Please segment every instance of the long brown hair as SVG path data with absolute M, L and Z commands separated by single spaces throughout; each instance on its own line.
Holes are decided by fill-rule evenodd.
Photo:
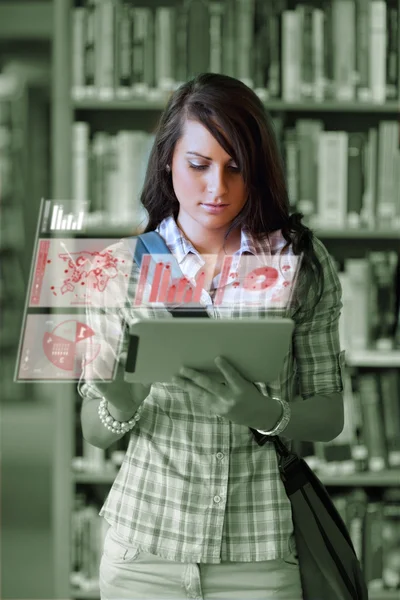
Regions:
M 253 236 L 266 236 L 279 228 L 286 242 L 285 249 L 292 243 L 294 253 L 303 256 L 294 303 L 304 306 L 305 296 L 312 292 L 318 303 L 323 289 L 323 270 L 313 248 L 313 232 L 301 222 L 304 215 L 299 212 L 290 213 L 290 207 L 283 160 L 280 154 L 273 125 L 265 106 L 254 92 L 239 80 L 226 75 L 213 73 L 201 73 L 179 87 L 171 96 L 161 116 L 155 135 L 155 139 L 150 155 L 140 200 L 148 214 L 148 222 L 144 232 L 155 230 L 162 220 L 171 215 L 177 220 L 179 204 L 173 189 L 171 173 L 166 167 L 171 164 L 175 145 L 182 135 L 185 121 L 189 119 L 200 122 L 234 160 L 242 175 L 248 191 L 248 199 L 242 210 L 232 222 L 225 236 L 225 241 L 231 230 L 244 225 Z

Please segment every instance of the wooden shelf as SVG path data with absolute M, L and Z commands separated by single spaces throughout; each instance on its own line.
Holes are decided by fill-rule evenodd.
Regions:
M 340 102 L 336 101 L 316 102 L 298 102 L 294 103 L 274 99 L 264 101 L 265 106 L 271 111 L 304 112 L 377 113 L 397 114 L 399 110 L 399 103 L 395 101 L 383 104 L 368 102 Z M 161 92 L 159 93 L 155 92 L 148 95 L 138 95 L 131 98 L 127 98 L 101 99 L 97 97 L 85 97 L 79 98 L 72 96 L 72 105 L 75 110 L 163 110 L 170 94 Z
M 80 472 L 72 471 L 72 478 L 75 483 L 94 484 L 111 484 L 113 483 L 118 472 L 117 470 L 113 471 L 108 470 L 104 472 Z
M 100 591 L 98 590 L 89 590 L 91 591 L 77 590 L 76 588 L 72 588 L 70 594 L 70 598 L 93 600 L 100 600 Z
M 315 235 L 323 239 L 332 239 L 355 240 L 370 240 L 374 239 L 379 240 L 398 240 L 400 244 L 400 233 L 398 229 L 366 229 L 322 229 L 314 228 Z
M 348 475 L 325 475 L 321 472 L 316 471 L 322 482 L 328 487 L 340 486 L 349 487 L 398 487 L 400 479 L 400 469 L 393 469 L 391 470 L 376 472 L 361 472 Z
M 393 350 L 389 351 L 381 350 L 350 350 L 346 352 L 346 361 L 349 366 L 360 367 L 372 367 L 395 368 L 400 367 L 400 350 Z

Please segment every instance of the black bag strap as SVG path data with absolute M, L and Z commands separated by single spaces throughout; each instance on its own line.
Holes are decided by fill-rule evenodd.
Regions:
M 143 255 L 148 254 L 169 254 L 171 263 L 171 274 L 173 278 L 182 278 L 183 274 L 174 256 L 170 251 L 163 238 L 155 231 L 152 231 L 128 238 L 128 240 L 136 241 L 134 255 L 134 260 L 140 269 Z M 278 436 L 271 436 L 265 435 L 250 427 L 256 442 L 261 446 L 268 442 L 274 443 L 276 451 L 279 457 L 279 467 L 282 474 L 288 473 L 288 469 L 299 457 L 288 449 Z M 184 307 L 169 307 L 166 305 L 167 310 L 171 313 L 174 318 L 183 318 L 187 317 L 200 318 L 210 318 L 205 308 L 201 306 L 195 309 L 187 309 Z M 149 278 L 151 281 L 151 273 L 149 270 Z

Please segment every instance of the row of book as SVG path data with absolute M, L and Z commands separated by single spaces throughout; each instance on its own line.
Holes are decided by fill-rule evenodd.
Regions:
M 73 168 L 72 173 L 74 207 L 77 213 L 86 201 L 90 201 L 92 216 L 87 222 L 95 224 L 96 214 L 104 221 L 109 223 L 128 224 L 133 227 L 140 225 L 144 217 L 144 210 L 140 203 L 140 195 L 143 185 L 150 151 L 154 141 L 154 135 L 143 131 L 135 131 L 121 130 L 114 135 L 103 131 L 95 132 L 91 140 L 88 122 L 76 122 L 73 126 Z
M 355 133 L 344 131 L 325 131 L 322 121 L 310 119 L 298 119 L 294 128 L 283 130 L 278 119 L 274 121 L 279 144 L 283 151 L 289 195 L 291 206 L 302 212 L 311 225 L 327 229 L 353 227 L 400 229 L 400 150 L 398 146 L 398 125 L 396 121 L 381 121 L 378 128 L 371 127 L 368 131 Z M 154 140 L 154 134 L 143 131 L 121 130 L 114 134 L 104 131 L 96 131 L 91 135 L 89 123 L 77 121 L 73 126 L 73 194 L 78 212 L 85 201 L 90 200 L 92 212 L 108 222 L 139 224 L 145 217 L 140 202 L 140 195 L 143 185 L 149 156 Z
M 325 131 L 322 120 L 312 119 L 298 119 L 294 128 L 288 128 L 283 131 L 283 149 L 285 160 L 288 187 L 291 203 L 307 217 L 311 224 L 325 228 L 364 227 L 371 228 L 378 227 L 400 229 L 400 155 L 398 122 L 389 120 L 381 120 L 377 128 L 372 126 L 366 131 Z
M 21 146 L 22 142 L 21 128 L 22 118 L 21 98 L 23 94 L 23 87 L 17 78 L 9 74 L 0 73 L 0 204 L 1 208 L 0 231 L 0 311 L 2 316 L 0 324 L 0 378 L 2 389 L 2 398 L 7 401 L 22 401 L 26 392 L 22 387 L 14 385 L 13 378 L 24 300 L 26 289 L 23 270 L 24 230 L 22 208 L 22 183 L 19 169 L 22 162 Z
M 75 98 L 94 97 L 109 99 L 159 91 L 170 91 L 197 73 L 207 71 L 226 74 L 242 80 L 265 99 L 278 98 L 288 101 L 334 99 L 340 101 L 362 100 L 381 103 L 399 98 L 399 8 L 397 0 L 335 0 L 322 4 L 304 0 L 292 9 L 289 0 L 179 0 L 167 6 L 136 6 L 127 0 L 77 0 L 73 13 L 72 26 L 72 89 Z
M 400 293 L 399 254 L 394 251 L 367 251 L 365 258 L 346 258 L 343 263 L 344 269 L 338 272 L 339 279 L 342 287 L 342 299 L 343 305 L 339 323 L 340 336 L 343 349 L 350 351 L 370 349 L 383 350 L 393 350 L 400 346 L 400 324 L 398 320 L 398 307 L 400 300 Z
M 358 557 L 362 565 L 366 581 L 370 590 L 400 588 L 400 490 L 390 489 L 384 491 L 381 498 L 369 498 L 366 492 L 360 488 L 344 493 L 331 495 L 333 501 L 347 527 Z M 84 492 L 76 493 L 72 519 L 71 560 L 71 570 L 70 581 L 72 586 L 87 591 L 98 589 L 98 574 L 104 538 L 109 525 L 98 513 L 100 509 L 94 504 L 88 503 Z
M 388 489 L 384 491 L 381 498 L 370 498 L 364 489 L 355 489 L 346 493 L 336 494 L 331 496 L 334 503 L 347 527 L 354 547 L 363 569 L 364 577 L 370 591 L 385 589 L 400 589 L 400 489 Z
M 330 442 L 301 442 L 299 451 L 307 460 L 312 468 L 323 475 L 332 476 L 350 475 L 357 472 L 378 473 L 393 469 L 398 470 L 400 466 L 400 371 L 394 367 L 373 372 L 365 369 L 352 372 L 347 368 L 343 374 L 344 384 L 344 427 L 340 435 Z

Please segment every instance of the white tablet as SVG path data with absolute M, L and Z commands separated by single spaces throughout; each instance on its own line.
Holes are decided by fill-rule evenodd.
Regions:
M 295 322 L 289 318 L 273 317 L 261 319 L 250 318 L 236 319 L 203 319 L 185 318 L 138 320 L 130 326 L 130 335 L 128 352 L 125 370 L 125 380 L 131 382 L 151 383 L 160 382 L 171 382 L 171 378 L 176 375 L 183 365 L 210 373 L 220 374 L 222 382 L 225 378 L 213 361 L 218 356 L 222 356 L 229 360 L 249 381 L 269 383 L 278 377 L 283 366 L 284 359 L 289 350 Z

